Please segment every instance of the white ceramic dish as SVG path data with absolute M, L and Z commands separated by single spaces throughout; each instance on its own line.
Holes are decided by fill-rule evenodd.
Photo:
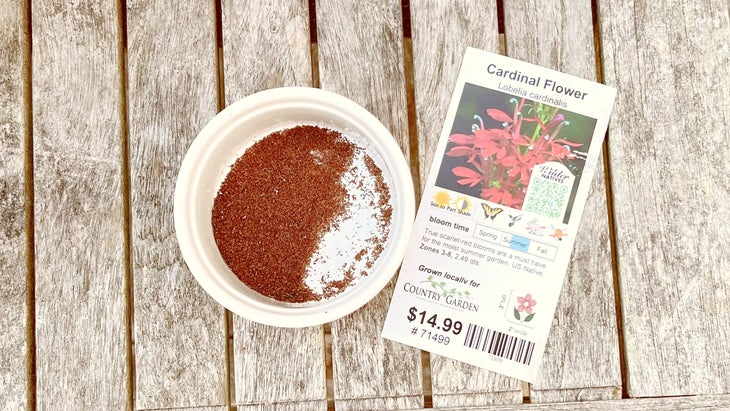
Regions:
M 391 133 L 367 110 L 345 97 L 316 88 L 287 87 L 263 91 L 249 96 L 231 105 L 213 118 L 196 137 L 183 160 L 176 184 L 174 203 L 174 218 L 176 234 L 183 257 L 193 275 L 209 295 L 227 309 L 245 318 L 264 324 L 285 327 L 303 327 L 325 323 L 344 316 L 356 310 L 377 295 L 394 275 L 402 261 L 410 234 L 415 214 L 415 197 L 410 171 L 401 151 Z M 254 142 L 276 131 L 302 124 L 315 124 L 339 131 L 366 148 L 379 165 L 390 188 L 393 210 L 389 238 L 368 276 L 336 296 L 326 300 L 300 304 L 284 303 L 265 297 L 250 289 L 236 277 L 223 260 L 214 240 L 211 221 L 213 201 L 220 185 L 235 160 Z

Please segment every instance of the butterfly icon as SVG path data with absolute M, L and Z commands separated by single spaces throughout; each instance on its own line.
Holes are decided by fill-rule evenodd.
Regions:
M 502 208 L 492 207 L 485 203 L 481 204 L 485 214 L 485 218 L 491 219 L 493 221 L 497 215 L 501 213 L 503 210 Z
M 518 215 L 514 216 L 513 215 L 509 215 L 510 221 L 508 224 L 509 227 L 511 227 L 518 221 L 522 219 L 522 215 Z

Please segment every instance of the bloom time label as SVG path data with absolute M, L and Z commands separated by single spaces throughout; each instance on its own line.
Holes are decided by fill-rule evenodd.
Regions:
M 534 381 L 543 353 L 592 177 L 596 166 L 616 90 L 603 85 L 502 56 L 470 48 L 466 52 L 422 198 L 411 238 L 383 330 L 383 337 L 527 381 Z

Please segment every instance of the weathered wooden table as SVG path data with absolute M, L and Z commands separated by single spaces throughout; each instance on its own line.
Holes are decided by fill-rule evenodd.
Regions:
M 501 1 L 401 0 L 157 1 L 129 0 L 8 0 L 0 8 L 0 409 L 360 409 L 492 406 L 496 409 L 679 409 L 730 405 L 730 114 L 730 32 L 728 1 L 580 0 Z M 603 154 L 604 167 L 595 178 L 537 384 L 530 385 L 379 338 L 393 286 L 360 311 L 325 326 L 294 330 L 263 327 L 234 316 L 210 299 L 192 278 L 178 252 L 172 221 L 172 193 L 181 158 L 201 127 L 227 104 L 261 89 L 287 85 L 316 86 L 348 96 L 375 113 L 396 137 L 412 167 L 417 187 L 425 178 L 465 46 L 498 52 L 615 86 L 619 91 Z

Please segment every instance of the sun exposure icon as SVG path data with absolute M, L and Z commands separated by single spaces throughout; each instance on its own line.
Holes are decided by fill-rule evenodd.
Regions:
M 448 206 L 451 201 L 451 197 L 450 196 L 447 192 L 443 191 L 438 191 L 433 197 L 433 203 L 442 208 Z
M 468 198 L 464 196 L 457 197 L 453 204 L 456 209 L 462 214 L 467 214 L 471 211 L 472 207 L 472 204 Z

